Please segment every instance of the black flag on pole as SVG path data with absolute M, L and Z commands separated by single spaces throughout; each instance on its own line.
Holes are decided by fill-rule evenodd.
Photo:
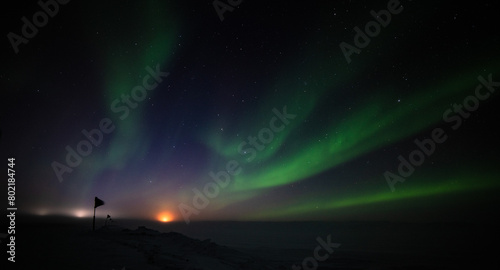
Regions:
M 103 201 L 97 197 L 95 197 L 95 201 L 94 208 L 96 208 L 100 206 L 104 205 L 104 201 Z
M 95 197 L 94 205 L 94 209 L 93 224 L 93 230 L 95 230 L 95 211 L 96 211 L 95 209 L 100 206 L 104 205 L 104 201 L 103 201 L 97 197 Z

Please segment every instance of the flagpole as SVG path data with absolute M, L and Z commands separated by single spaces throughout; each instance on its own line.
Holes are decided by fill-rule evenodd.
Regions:
M 94 207 L 93 224 L 93 231 L 95 231 L 95 216 L 96 208 L 102 205 L 104 205 L 104 201 L 103 201 L 97 197 L 95 197 L 94 200 Z

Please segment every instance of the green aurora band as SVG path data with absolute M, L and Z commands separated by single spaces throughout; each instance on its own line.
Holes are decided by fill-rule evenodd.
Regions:
M 341 194 L 318 196 L 305 196 L 291 203 L 285 203 L 280 206 L 256 212 L 252 215 L 242 217 L 242 219 L 252 220 L 267 219 L 292 218 L 307 214 L 311 214 L 315 212 L 327 211 L 332 214 L 329 216 L 333 218 L 336 210 L 347 210 L 357 206 L 363 206 L 377 204 L 397 202 L 414 199 L 427 198 L 438 195 L 447 194 L 460 194 L 460 192 L 465 192 L 483 190 L 493 187 L 500 188 L 500 183 L 497 182 L 498 174 L 486 174 L 479 177 L 467 171 L 461 171 L 451 175 L 439 177 L 431 175 L 425 179 L 428 182 L 430 177 L 432 184 L 427 183 L 426 184 L 423 177 L 410 178 L 412 183 L 424 183 L 422 184 L 414 184 L 410 187 L 397 186 L 403 189 L 396 192 L 391 192 L 387 187 L 379 191 L 362 191 L 357 194 Z
M 114 32 L 115 38 L 96 40 L 95 48 L 108 48 L 108 50 L 98 51 L 105 63 L 104 96 L 103 105 L 106 109 L 106 117 L 110 118 L 115 126 L 115 130 L 107 137 L 110 141 L 105 152 L 96 151 L 87 158 L 88 164 L 92 164 L 91 170 L 80 173 L 85 175 L 84 179 L 92 179 L 86 187 L 85 192 L 81 192 L 81 201 L 85 202 L 87 193 L 92 189 L 100 174 L 106 171 L 121 170 L 125 168 L 137 158 L 145 157 L 151 144 L 150 137 L 144 130 L 142 123 L 144 104 L 138 104 L 137 108 L 131 109 L 129 115 L 121 121 L 118 116 L 122 115 L 111 110 L 111 105 L 113 101 L 120 98 L 122 94 L 130 94 L 131 89 L 136 86 L 142 84 L 142 77 L 148 74 L 145 68 L 149 66 L 153 69 L 159 64 L 161 71 L 165 71 L 173 55 L 176 36 L 178 29 L 176 17 L 171 14 L 167 17 L 156 5 L 161 4 L 168 4 L 150 0 L 144 3 L 140 2 L 129 3 L 135 7 L 126 6 L 120 11 L 123 16 L 139 16 L 143 25 L 138 25 L 136 21 L 131 20 L 116 22 L 118 26 L 112 29 L 124 29 L 119 32 Z M 93 10 L 86 13 L 92 15 L 88 21 L 93 22 L 96 30 L 109 23 L 109 18 L 106 14 L 106 10 L 110 8 L 121 8 L 107 3 L 103 3 L 99 6 L 100 12 Z M 95 37 L 96 33 L 92 31 L 86 34 Z M 154 91 L 148 92 L 148 98 L 154 95 Z M 164 35 L 157 35 L 158 31 Z
M 244 172 L 236 176 L 233 184 L 229 187 L 233 192 L 276 187 L 300 181 L 387 145 L 404 139 L 443 121 L 443 113 L 450 107 L 449 100 L 461 101 L 468 95 L 474 94 L 473 90 L 478 83 L 476 70 L 454 75 L 440 85 L 421 86 L 417 94 L 401 98 L 412 105 L 402 106 L 396 103 L 394 98 L 384 93 L 389 91 L 375 91 L 379 95 L 353 109 L 347 114 L 343 112 L 326 125 L 329 131 L 325 133 L 315 134 L 305 142 L 301 136 L 304 131 L 315 128 L 303 123 L 305 119 L 314 119 L 320 117 L 314 110 L 315 106 L 329 106 L 320 102 L 322 94 L 335 87 L 331 85 L 318 85 L 319 90 L 314 92 L 319 94 L 308 99 L 300 93 L 304 86 L 294 86 L 300 90 L 290 92 L 299 94 L 296 100 L 287 100 L 282 96 L 273 99 L 279 109 L 281 104 L 287 105 L 287 112 L 297 115 L 283 131 L 275 135 L 273 140 L 249 162 L 237 150 L 240 143 L 246 140 L 246 136 L 230 139 L 226 144 L 219 134 L 207 135 L 213 140 L 208 143 L 222 156 L 228 160 L 232 159 L 239 160 Z M 239 133 L 256 136 L 259 130 L 267 126 L 268 121 L 260 121 L 256 124 L 242 129 L 236 128 Z M 259 116 L 269 120 L 272 116 L 271 107 L 267 106 L 268 113 Z M 253 123 L 250 119 L 255 117 L 249 116 L 249 121 L 240 121 L 244 123 Z M 297 104 L 297 100 L 304 100 L 305 102 Z
M 302 181 L 366 154 L 409 137 L 442 122 L 443 112 L 450 107 L 450 100 L 460 101 L 468 95 L 473 94 L 478 75 L 497 74 L 500 68 L 497 64 L 487 68 L 479 64 L 465 71 L 450 73 L 438 86 L 429 81 L 413 87 L 419 90 L 409 95 L 398 93 L 399 84 L 375 88 L 372 96 L 353 100 L 351 108 L 339 108 L 346 98 L 345 92 L 354 90 L 345 86 L 362 77 L 364 66 L 351 65 L 346 69 L 344 59 L 333 59 L 317 54 L 318 48 L 311 48 L 303 58 L 308 60 L 299 65 L 291 64 L 281 72 L 274 84 L 268 86 L 268 96 L 260 99 L 258 106 L 239 119 L 226 119 L 225 133 L 218 132 L 215 123 L 207 123 L 207 132 L 200 132 L 199 140 L 213 150 L 213 160 L 237 160 L 243 169 L 242 173 L 234 177 L 227 189 L 227 196 L 221 196 L 214 200 L 212 207 L 219 209 L 260 196 L 268 190 Z M 162 67 L 171 60 L 177 30 L 175 17 L 166 22 L 150 1 L 146 9 L 139 3 L 133 12 L 142 11 L 141 17 L 148 19 L 143 26 L 124 27 L 123 38 L 103 41 L 109 49 L 103 57 L 107 59 L 104 106 L 108 109 L 107 114 L 115 116 L 109 105 L 122 94 L 128 94 L 132 88 L 142 82 L 146 66 L 154 67 L 158 64 Z M 249 219 L 291 217 L 314 211 L 320 205 L 322 211 L 461 191 L 473 189 L 482 189 L 497 185 L 492 175 L 478 185 L 473 184 L 473 176 L 461 176 L 458 185 L 442 181 L 434 185 L 423 185 L 404 192 L 393 192 L 380 180 L 383 189 L 377 192 L 360 192 L 346 196 L 307 196 L 292 202 L 287 202 L 275 208 L 243 217 Z M 140 105 L 123 121 L 113 121 L 116 127 L 106 153 L 95 153 L 89 158 L 94 167 L 89 178 L 95 180 L 98 174 L 108 169 L 121 170 L 134 159 L 144 157 L 152 142 L 141 127 L 143 113 Z M 250 161 L 237 151 L 239 146 L 250 135 L 255 136 L 262 128 L 267 127 L 274 107 L 280 110 L 287 105 L 287 111 L 296 116 L 284 130 L 274 134 L 273 140 Z M 186 201 L 192 198 L 191 189 L 184 189 L 176 195 L 178 201 Z M 212 162 L 205 172 L 222 170 L 225 162 Z M 363 54 L 365 67 L 376 62 L 375 57 Z M 207 174 L 201 174 L 194 185 L 207 182 Z M 129 36 L 143 36 L 140 44 L 132 46 L 135 42 Z M 314 119 L 323 119 L 326 112 L 331 114 L 329 122 L 319 122 Z M 406 105 L 395 102 L 399 97 Z M 158 30 L 165 35 L 154 35 Z M 82 193 L 82 202 L 85 196 L 88 191 Z M 148 34 L 147 29 L 156 28 Z M 354 97 L 357 93 L 348 93 Z
M 207 144 L 226 160 L 236 159 L 243 169 L 242 173 L 232 177 L 233 181 L 227 188 L 228 192 L 214 200 L 213 208 L 217 210 L 266 194 L 268 190 L 302 181 L 373 151 L 405 139 L 413 139 L 412 135 L 443 123 L 443 114 L 451 105 L 450 100 L 460 104 L 466 96 L 474 94 L 474 90 L 479 82 L 476 78 L 480 75 L 484 77 L 491 73 L 496 74 L 500 71 L 498 64 L 486 68 L 479 65 L 462 72 L 454 72 L 439 85 L 419 85 L 417 94 L 400 97 L 411 106 L 402 106 L 395 101 L 394 94 L 390 94 L 392 89 L 375 91 L 376 96 L 361 102 L 346 113 L 342 111 L 333 117 L 331 123 L 324 123 L 329 132 L 314 133 L 305 141 L 302 135 L 305 131 L 323 130 L 309 124 L 319 118 L 322 112 L 318 107 L 333 106 L 321 102 L 323 97 L 335 96 L 336 92 L 331 90 L 342 84 L 337 80 L 325 81 L 313 85 L 315 89 L 308 88 L 306 92 L 313 92 L 312 96 L 303 95 L 304 84 L 300 81 L 292 87 L 285 78 L 278 89 L 288 89 L 289 95 L 277 95 L 268 98 L 260 113 L 254 114 L 268 121 L 259 121 L 255 124 L 255 116 L 249 115 L 247 119 L 240 122 L 245 124 L 234 129 L 240 134 L 256 136 L 259 130 L 268 126 L 269 119 L 274 115 L 270 111 L 274 106 L 281 111 L 281 106 L 287 106 L 287 112 L 297 116 L 282 132 L 275 134 L 274 139 L 250 161 L 237 151 L 239 144 L 247 140 L 245 136 L 237 136 L 218 133 L 206 135 L 211 139 Z M 318 204 L 321 211 L 422 197 L 495 187 L 500 185 L 494 180 L 498 175 L 490 175 L 479 185 L 474 182 L 477 177 L 455 176 L 460 181 L 457 185 L 444 182 L 417 187 L 405 192 L 390 192 L 381 173 L 379 181 L 383 189 L 379 191 L 356 192 L 347 198 L 343 196 L 332 198 L 331 193 L 325 199 L 312 196 L 286 203 L 281 207 L 252 211 L 255 213 L 240 218 L 251 220 L 298 217 L 302 214 L 318 211 Z M 348 73 L 338 77 L 349 79 Z M 318 62 L 316 66 L 326 66 Z M 307 78 L 316 78 L 311 74 Z

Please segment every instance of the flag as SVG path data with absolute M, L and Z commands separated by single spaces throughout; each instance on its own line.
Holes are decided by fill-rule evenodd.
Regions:
M 104 205 L 104 201 L 103 201 L 97 197 L 95 197 L 95 201 L 94 208 L 96 208 L 102 205 Z

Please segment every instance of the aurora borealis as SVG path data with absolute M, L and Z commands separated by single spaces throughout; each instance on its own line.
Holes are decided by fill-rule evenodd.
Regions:
M 404 8 L 360 54 L 352 54 L 348 64 L 338 45 L 342 42 L 352 43 L 356 26 L 361 27 L 373 18 L 369 11 L 387 8 L 387 1 L 335 1 L 319 3 L 245 1 L 232 11 L 227 11 L 222 22 L 210 1 L 148 1 L 138 2 L 69 2 L 60 9 L 29 43 L 20 45 L 18 54 L 14 53 L 8 39 L 4 39 L 2 81 L 1 160 L 15 156 L 17 165 L 19 211 L 36 214 L 91 215 L 94 195 L 107 202 L 101 209 L 115 218 L 126 217 L 183 221 L 178 205 L 193 206 L 194 189 L 201 191 L 207 183 L 214 182 L 209 174 L 227 170 L 228 161 L 236 161 L 240 169 L 200 213 L 190 215 L 192 220 L 466 220 L 489 219 L 487 214 L 495 209 L 499 187 L 497 114 L 498 88 L 480 90 L 490 94 L 466 118 L 455 110 L 481 83 L 479 76 L 500 82 L 500 35 L 495 30 L 494 11 L 485 0 L 472 6 L 453 2 L 430 2 L 400 1 Z M 407 158 L 416 147 L 413 140 L 430 138 L 434 128 L 441 128 L 448 136 L 423 163 L 392 192 L 384 177 L 386 171 L 397 173 L 400 155 Z M 59 180 L 51 164 L 55 161 L 66 165 L 67 145 L 75 149 L 79 142 L 86 139 L 81 130 L 95 130 L 106 117 L 115 128 L 102 136 L 102 142 Z M 123 95 L 130 95 L 135 87 L 143 84 L 149 69 L 157 68 L 168 74 L 134 106 L 128 106 L 126 117 L 111 104 L 123 105 Z M 4 34 L 21 31 L 23 15 L 29 18 L 40 8 L 34 3 L 19 3 L 3 21 Z M 463 121 L 458 129 L 442 118 L 449 109 Z M 294 117 L 281 119 L 285 111 Z

